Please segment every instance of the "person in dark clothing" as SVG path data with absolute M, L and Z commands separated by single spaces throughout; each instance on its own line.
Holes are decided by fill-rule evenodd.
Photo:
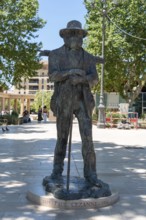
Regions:
M 23 123 L 26 123 L 31 122 L 31 119 L 30 119 L 28 110 L 25 109 L 23 113 Z
M 39 106 L 38 113 L 38 122 L 41 122 L 43 118 L 42 117 L 42 110 L 41 106 Z

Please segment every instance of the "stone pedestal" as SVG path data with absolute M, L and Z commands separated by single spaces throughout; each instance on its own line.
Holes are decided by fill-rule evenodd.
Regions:
M 117 193 L 112 193 L 112 195 L 108 197 L 104 197 L 96 199 L 92 198 L 83 199 L 75 200 L 64 200 L 56 199 L 51 192 L 46 194 L 45 190 L 42 189 L 42 186 L 37 187 L 37 188 L 33 186 L 27 193 L 27 199 L 35 204 L 48 207 L 49 208 L 68 209 L 91 209 L 91 208 L 95 209 L 110 206 L 117 202 L 119 199 L 119 194 Z
M 65 188 L 64 189 L 65 185 L 64 182 L 66 181 L 66 177 L 62 177 L 62 179 L 60 182 L 54 181 L 51 180 L 50 176 L 44 178 L 43 183 L 44 186 L 40 185 L 42 184 L 36 186 L 32 186 L 27 193 L 27 199 L 32 202 L 38 205 L 46 206 L 50 208 L 69 209 L 86 208 L 84 209 L 94 208 L 96 209 L 112 205 L 118 201 L 119 199 L 119 194 L 117 193 L 112 193 L 109 189 L 108 184 L 104 183 L 100 180 L 98 181 L 102 184 L 102 188 L 95 186 L 90 187 L 85 184 L 84 179 L 80 179 L 80 181 L 79 182 L 78 177 L 72 177 L 70 187 L 68 192 Z M 61 185 L 63 182 L 64 186 L 63 188 Z

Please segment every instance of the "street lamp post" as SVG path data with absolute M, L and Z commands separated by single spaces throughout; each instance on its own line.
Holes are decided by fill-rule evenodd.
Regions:
M 105 128 L 105 113 L 104 96 L 104 88 L 103 90 L 104 84 L 104 65 L 105 65 L 103 61 L 101 71 L 101 82 L 100 95 L 100 99 L 98 109 L 98 120 L 97 127 L 100 128 Z M 102 24 L 102 56 L 104 59 L 105 51 L 105 32 L 106 26 L 105 28 L 106 7 L 106 0 L 102 0 L 103 4 L 103 9 L 102 13 L 103 11 Z

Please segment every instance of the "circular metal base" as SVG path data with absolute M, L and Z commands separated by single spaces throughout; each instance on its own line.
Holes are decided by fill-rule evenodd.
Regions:
M 118 201 L 119 199 L 119 194 L 117 193 L 111 193 L 108 184 L 105 183 L 100 180 L 98 180 L 98 184 L 96 185 L 90 185 L 90 184 L 86 182 L 84 178 L 75 177 L 71 177 L 70 182 L 70 187 L 68 191 L 66 188 L 66 176 L 64 176 L 58 179 L 53 179 L 49 176 L 48 176 L 43 179 L 43 185 L 45 186 L 39 185 L 33 185 L 27 193 L 27 199 L 32 202 L 38 205 L 46 206 L 50 208 L 68 209 L 85 208 L 87 209 L 92 208 L 100 208 L 112 205 Z
M 85 198 L 95 198 L 106 197 L 111 195 L 111 191 L 110 190 L 109 185 L 98 179 L 96 180 L 94 184 L 89 182 L 83 178 L 78 177 L 74 176 L 71 176 L 70 179 L 69 189 L 67 189 L 67 176 L 61 176 L 54 178 L 51 177 L 53 176 L 46 176 L 43 180 L 43 186 L 44 186 L 46 191 L 53 194 L 55 198 L 65 200 L 75 200 Z
M 119 194 L 117 193 L 112 193 L 111 196 L 98 198 L 90 198 L 74 200 L 63 200 L 55 198 L 53 194 L 51 193 L 46 194 L 46 193 L 42 188 L 42 186 L 35 187 L 35 189 L 34 190 L 34 185 L 27 193 L 27 199 L 33 203 L 38 205 L 43 206 L 50 208 L 63 209 L 94 209 L 101 208 L 113 205 L 115 203 L 119 200 Z

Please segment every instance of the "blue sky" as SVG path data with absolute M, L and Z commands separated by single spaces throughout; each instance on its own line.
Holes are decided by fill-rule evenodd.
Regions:
M 39 9 L 38 16 L 42 18 L 47 21 L 47 23 L 43 29 L 42 29 L 38 32 L 39 36 L 37 40 L 39 42 L 41 41 L 43 44 L 43 50 L 46 49 L 50 50 L 55 49 L 63 45 L 63 40 L 59 35 L 59 30 L 63 28 L 66 28 L 67 22 L 71 20 L 78 20 L 82 23 L 82 27 L 84 27 L 85 23 L 86 8 L 85 7 L 83 3 L 83 0 L 39 0 Z

